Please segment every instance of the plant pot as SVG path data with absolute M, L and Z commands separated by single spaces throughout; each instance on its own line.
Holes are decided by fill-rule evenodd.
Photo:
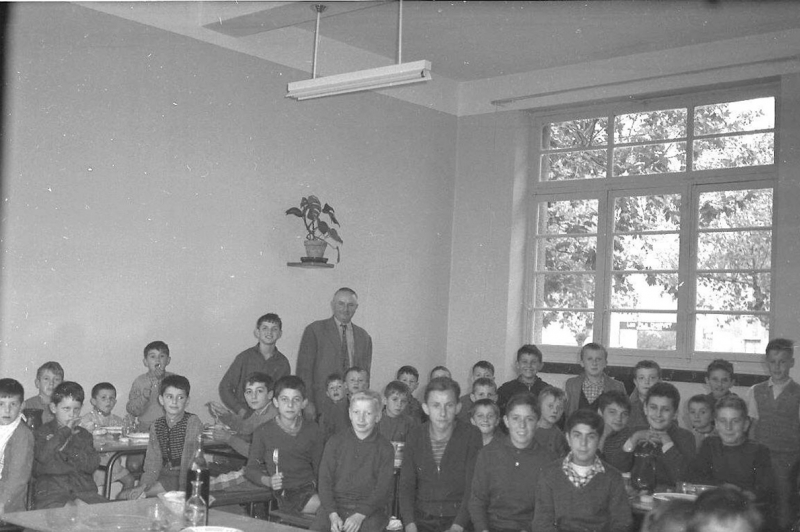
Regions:
M 326 241 L 316 238 L 308 241 L 308 239 L 304 241 L 304 245 L 306 249 L 306 256 L 315 259 L 320 259 L 323 257 L 328 244 Z

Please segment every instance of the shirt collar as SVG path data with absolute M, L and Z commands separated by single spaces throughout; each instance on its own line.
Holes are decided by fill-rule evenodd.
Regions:
M 351 322 L 346 324 L 341 322 L 337 319 L 335 317 L 333 318 L 336 324 L 337 328 L 337 330 L 341 331 L 343 325 L 347 327 L 347 329 L 351 329 L 352 325 L 352 323 Z

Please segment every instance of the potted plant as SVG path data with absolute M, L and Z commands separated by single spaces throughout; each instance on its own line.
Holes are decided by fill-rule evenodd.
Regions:
M 306 257 L 300 258 L 304 262 L 328 262 L 323 256 L 326 248 L 329 244 L 337 250 L 337 264 L 340 260 L 339 247 L 343 242 L 335 228 L 331 227 L 328 222 L 322 219 L 322 215 L 326 215 L 332 224 L 340 225 L 336 218 L 334 209 L 327 202 L 323 206 L 319 199 L 313 195 L 301 198 L 300 207 L 292 207 L 286 210 L 286 215 L 293 215 L 302 219 L 307 232 L 304 244 L 306 248 Z

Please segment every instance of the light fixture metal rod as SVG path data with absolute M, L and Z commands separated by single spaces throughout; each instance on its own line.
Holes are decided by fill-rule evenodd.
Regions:
M 398 43 L 397 60 L 397 64 L 402 64 L 402 29 L 403 7 L 403 0 L 399 0 L 398 17 Z
M 317 69 L 317 61 L 319 42 L 320 38 L 319 33 L 321 15 L 327 8 L 327 6 L 320 4 L 314 4 L 311 9 L 316 12 L 316 16 L 314 40 L 314 44 L 312 64 L 312 79 L 316 79 Z

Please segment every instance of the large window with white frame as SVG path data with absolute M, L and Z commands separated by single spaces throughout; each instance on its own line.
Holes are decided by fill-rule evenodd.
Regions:
M 739 361 L 763 352 L 770 335 L 772 279 L 773 191 L 777 177 L 776 99 L 774 86 L 766 85 L 742 89 L 710 92 L 533 115 L 533 189 L 526 304 L 529 339 L 557 356 L 560 351 L 572 362 L 576 347 L 591 341 L 604 343 L 615 357 L 654 357 L 683 368 L 686 360 L 701 363 L 717 356 Z

